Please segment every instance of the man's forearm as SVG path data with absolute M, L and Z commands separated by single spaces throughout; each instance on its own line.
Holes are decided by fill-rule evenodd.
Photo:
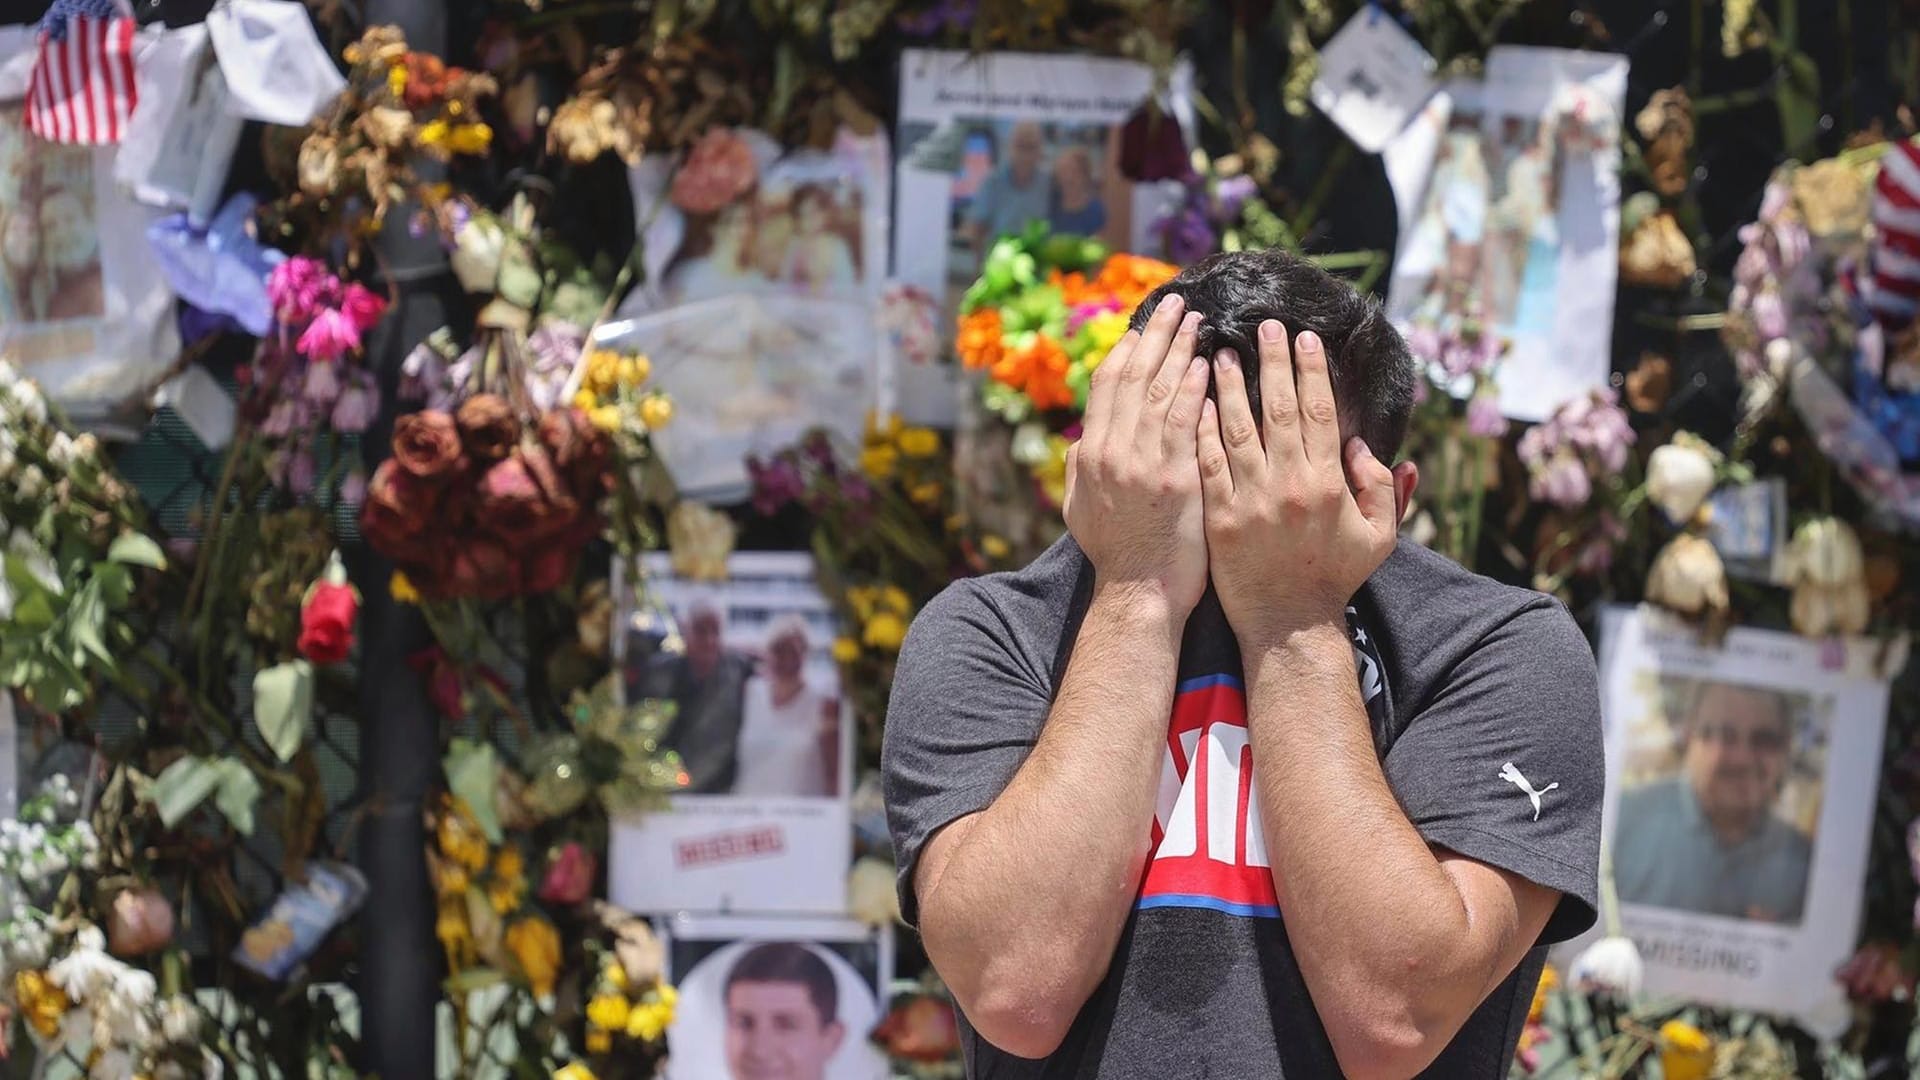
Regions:
M 1250 740 L 1277 896 L 1302 974 L 1337 1050 L 1346 1041 L 1416 1042 L 1436 1016 L 1452 1018 L 1463 994 L 1478 1002 L 1489 973 L 1462 970 L 1470 928 L 1467 908 L 1452 879 L 1399 807 L 1378 761 L 1343 622 L 1330 621 L 1267 643 L 1242 643 L 1247 682 Z
M 1035 747 L 1005 791 L 984 811 L 963 823 L 968 829 L 934 877 L 921 881 L 922 933 L 931 956 L 962 1002 L 976 1013 L 996 1011 L 1055 1013 L 1014 1018 L 1016 1025 L 1059 1034 L 1105 974 L 1137 891 L 1150 843 L 1150 825 L 1177 665 L 1183 616 L 1175 617 L 1150 598 L 1096 593 L 1077 636 L 1061 688 Z

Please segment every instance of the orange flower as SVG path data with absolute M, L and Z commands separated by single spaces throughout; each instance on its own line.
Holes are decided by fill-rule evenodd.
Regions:
M 1049 271 L 1048 283 L 1059 289 L 1062 295 L 1063 301 L 1069 308 L 1084 302 L 1101 300 L 1104 292 L 1093 284 L 1089 283 L 1084 273 L 1077 271 L 1065 274 L 1056 268 Z
M 1125 309 L 1134 308 L 1153 290 L 1173 278 L 1178 272 L 1178 267 L 1155 259 L 1123 253 L 1117 253 L 1110 256 L 1100 271 L 1096 284 L 1100 290 L 1118 297 Z
M 992 374 L 995 379 L 1027 394 L 1038 409 L 1066 408 L 1074 405 L 1075 397 L 1066 380 L 1070 359 L 1061 344 L 1044 334 L 1036 334 L 1023 345 L 1007 353 L 993 366 Z
M 990 368 L 999 363 L 1003 353 L 1003 327 L 999 311 L 994 308 L 984 308 L 959 318 L 956 349 L 965 367 L 971 370 Z

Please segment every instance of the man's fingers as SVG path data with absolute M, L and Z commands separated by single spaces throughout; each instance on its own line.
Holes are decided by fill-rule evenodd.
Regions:
M 1207 366 L 1203 357 L 1189 357 L 1187 365 L 1170 403 L 1162 433 L 1164 454 L 1170 460 L 1191 461 L 1196 451 L 1195 435 L 1206 393 L 1208 381 Z
M 1347 441 L 1345 452 L 1345 469 L 1356 503 L 1377 537 L 1391 537 L 1398 531 L 1398 510 L 1393 476 L 1389 468 L 1372 454 L 1364 439 L 1357 436 Z
M 1183 299 L 1170 293 L 1149 320 L 1120 375 L 1116 388 L 1111 430 L 1115 438 L 1132 440 L 1146 408 L 1147 393 L 1172 347 L 1176 337 L 1187 330 L 1190 322 L 1197 326 L 1198 314 L 1186 311 Z M 1157 427 L 1160 417 L 1156 416 L 1153 424 Z
M 1123 368 L 1137 345 L 1140 335 L 1137 330 L 1128 329 L 1092 373 L 1087 407 L 1085 413 L 1085 439 L 1097 440 L 1110 420 L 1115 393 L 1115 385 Z
M 1194 356 L 1202 316 L 1196 312 L 1188 312 L 1184 316 L 1161 364 L 1146 389 L 1136 440 L 1143 443 L 1163 434 L 1166 426 L 1166 416 L 1189 373 Z M 1188 418 L 1185 430 L 1190 431 L 1197 415 Z
M 1234 485 L 1229 458 L 1222 440 L 1218 413 L 1213 400 L 1203 400 L 1198 427 L 1197 447 L 1198 463 L 1201 475 L 1203 501 L 1209 514 L 1216 513 L 1228 506 L 1233 499 Z
M 1304 453 L 1300 440 L 1300 420 L 1293 368 L 1286 327 L 1277 320 L 1262 321 L 1257 330 L 1263 415 L 1263 432 L 1267 459 L 1284 475 L 1295 475 L 1301 466 Z
M 1076 480 L 1077 460 L 1085 439 L 1070 444 L 1065 459 L 1064 489 L 1061 509 L 1063 520 L 1071 520 L 1070 508 L 1073 502 Z
M 1332 463 L 1340 457 L 1341 449 L 1337 407 L 1331 383 L 1328 360 L 1323 340 L 1311 330 L 1302 332 L 1296 339 L 1293 358 L 1302 427 L 1301 440 L 1308 459 L 1316 468 L 1331 471 Z
M 1220 433 L 1237 487 L 1258 484 L 1266 473 L 1266 460 L 1259 429 L 1252 414 L 1241 366 L 1234 350 L 1224 349 L 1215 358 L 1215 381 Z

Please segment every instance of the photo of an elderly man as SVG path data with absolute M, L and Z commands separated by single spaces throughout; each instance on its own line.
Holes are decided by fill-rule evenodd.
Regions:
M 1622 792 L 1614 840 L 1614 873 L 1621 901 L 1760 922 L 1798 923 L 1803 917 L 1813 842 L 1800 827 L 1783 817 L 1778 807 L 1792 764 L 1796 718 L 1791 696 L 1779 691 L 1733 683 L 1697 682 L 1685 693 L 1675 732 L 1682 745 L 1679 771 Z

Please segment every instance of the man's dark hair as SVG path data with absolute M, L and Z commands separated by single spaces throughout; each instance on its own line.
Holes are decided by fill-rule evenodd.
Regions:
M 1257 328 L 1267 318 L 1280 320 L 1291 340 L 1304 330 L 1313 330 L 1325 343 L 1335 397 L 1343 421 L 1383 461 L 1391 462 L 1402 447 L 1415 401 L 1417 369 L 1403 338 L 1387 319 L 1381 305 L 1301 256 L 1279 250 L 1220 253 L 1199 261 L 1147 296 L 1130 318 L 1130 326 L 1141 329 L 1166 293 L 1179 293 L 1189 310 L 1203 315 L 1197 347 L 1207 358 L 1230 346 L 1241 359 L 1254 414 L 1260 418 Z
M 803 987 L 819 1014 L 822 1027 L 837 1019 L 838 989 L 834 973 L 825 961 L 804 945 L 790 942 L 771 942 L 755 946 L 742 955 L 729 972 L 723 991 L 723 1000 L 729 999 L 734 985 L 743 982 L 793 983 Z

